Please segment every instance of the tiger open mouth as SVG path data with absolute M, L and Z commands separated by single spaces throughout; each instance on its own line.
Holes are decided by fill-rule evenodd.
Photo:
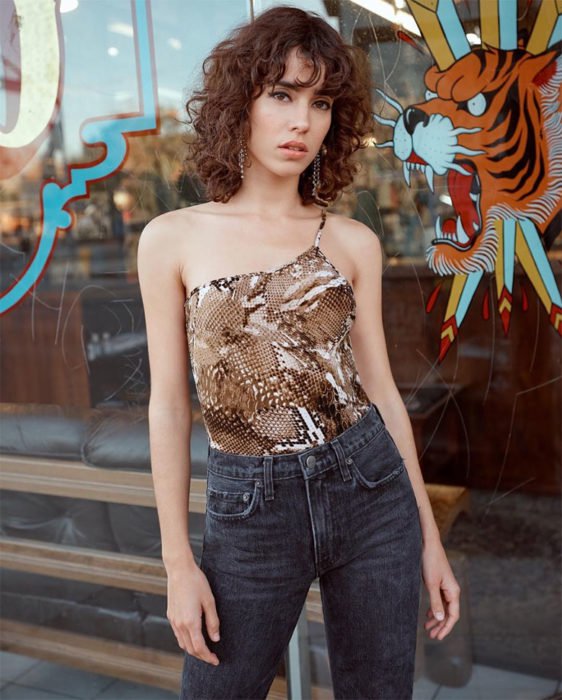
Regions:
M 481 228 L 482 222 L 480 206 L 481 190 L 481 185 L 476 168 L 468 160 L 458 164 L 469 174 L 465 175 L 453 169 L 449 169 L 447 175 L 447 183 L 453 207 L 457 216 L 453 218 L 446 218 L 441 225 L 440 217 L 435 221 L 436 237 L 432 242 L 437 244 L 446 243 L 460 250 L 466 250 L 471 248 L 475 238 Z
M 455 216 L 446 218 L 441 223 L 441 216 L 437 217 L 435 224 L 436 238 L 432 239 L 432 244 L 448 244 L 461 251 L 470 249 L 482 226 L 482 219 L 480 206 L 481 194 L 481 182 L 475 167 L 469 160 L 454 161 L 466 174 L 461 173 L 457 170 L 449 168 L 447 172 L 447 184 Z M 433 192 L 433 170 L 430 165 L 413 152 L 404 165 L 405 170 L 418 169 L 425 173 L 430 187 Z

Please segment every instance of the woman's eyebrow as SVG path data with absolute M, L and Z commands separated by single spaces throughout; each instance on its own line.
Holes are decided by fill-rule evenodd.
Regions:
M 303 87 L 295 83 L 283 80 L 280 80 L 275 84 L 281 86 L 298 91 Z M 313 92 L 314 95 L 320 95 L 324 94 L 321 87 Z

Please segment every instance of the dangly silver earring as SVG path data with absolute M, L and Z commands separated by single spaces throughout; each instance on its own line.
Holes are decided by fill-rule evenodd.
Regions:
M 244 179 L 244 163 L 247 156 L 247 152 L 246 145 L 241 136 L 239 139 L 239 143 L 241 147 L 239 153 L 238 159 L 239 163 L 240 175 L 241 179 Z
M 313 194 L 314 198 L 318 198 L 318 191 L 320 184 L 320 176 L 321 158 L 321 154 L 324 155 L 327 153 L 327 148 L 325 144 L 322 144 L 320 151 L 316 155 L 313 164 L 313 174 L 312 178 L 313 186 Z

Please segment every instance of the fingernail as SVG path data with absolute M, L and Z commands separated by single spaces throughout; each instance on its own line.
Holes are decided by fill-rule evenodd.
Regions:
M 218 641 L 220 638 L 220 636 L 218 632 L 214 632 L 212 636 L 213 640 Z
M 436 619 L 441 620 L 445 619 L 444 618 L 444 613 L 440 611 L 438 612 L 436 612 L 435 615 Z

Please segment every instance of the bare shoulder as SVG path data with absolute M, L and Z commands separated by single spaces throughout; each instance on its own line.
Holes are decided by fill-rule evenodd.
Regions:
M 200 231 L 206 217 L 201 216 L 209 212 L 209 202 L 173 210 L 160 214 L 149 220 L 143 229 L 139 242 L 139 256 L 144 250 L 148 256 L 156 255 L 161 262 L 164 257 L 169 266 L 175 268 L 185 281 L 184 262 L 190 259 L 192 249 L 194 244 L 193 239 L 199 239 L 193 232 Z
M 148 237 L 165 236 L 169 238 L 173 238 L 186 233 L 190 228 L 196 218 L 199 208 L 206 205 L 195 205 L 166 212 L 158 215 L 151 219 L 145 226 L 142 233 Z
M 354 278 L 358 277 L 362 267 L 371 267 L 382 259 L 384 254 L 379 236 L 375 231 L 365 224 L 347 216 L 329 213 L 328 220 L 332 222 L 331 229 L 352 263 L 354 270 Z
M 380 243 L 378 236 L 369 226 L 359 221 L 343 215 L 333 214 L 329 214 L 329 218 L 334 221 L 334 227 L 340 230 L 342 234 L 350 243 L 350 245 L 359 247 L 373 245 L 373 239 Z

